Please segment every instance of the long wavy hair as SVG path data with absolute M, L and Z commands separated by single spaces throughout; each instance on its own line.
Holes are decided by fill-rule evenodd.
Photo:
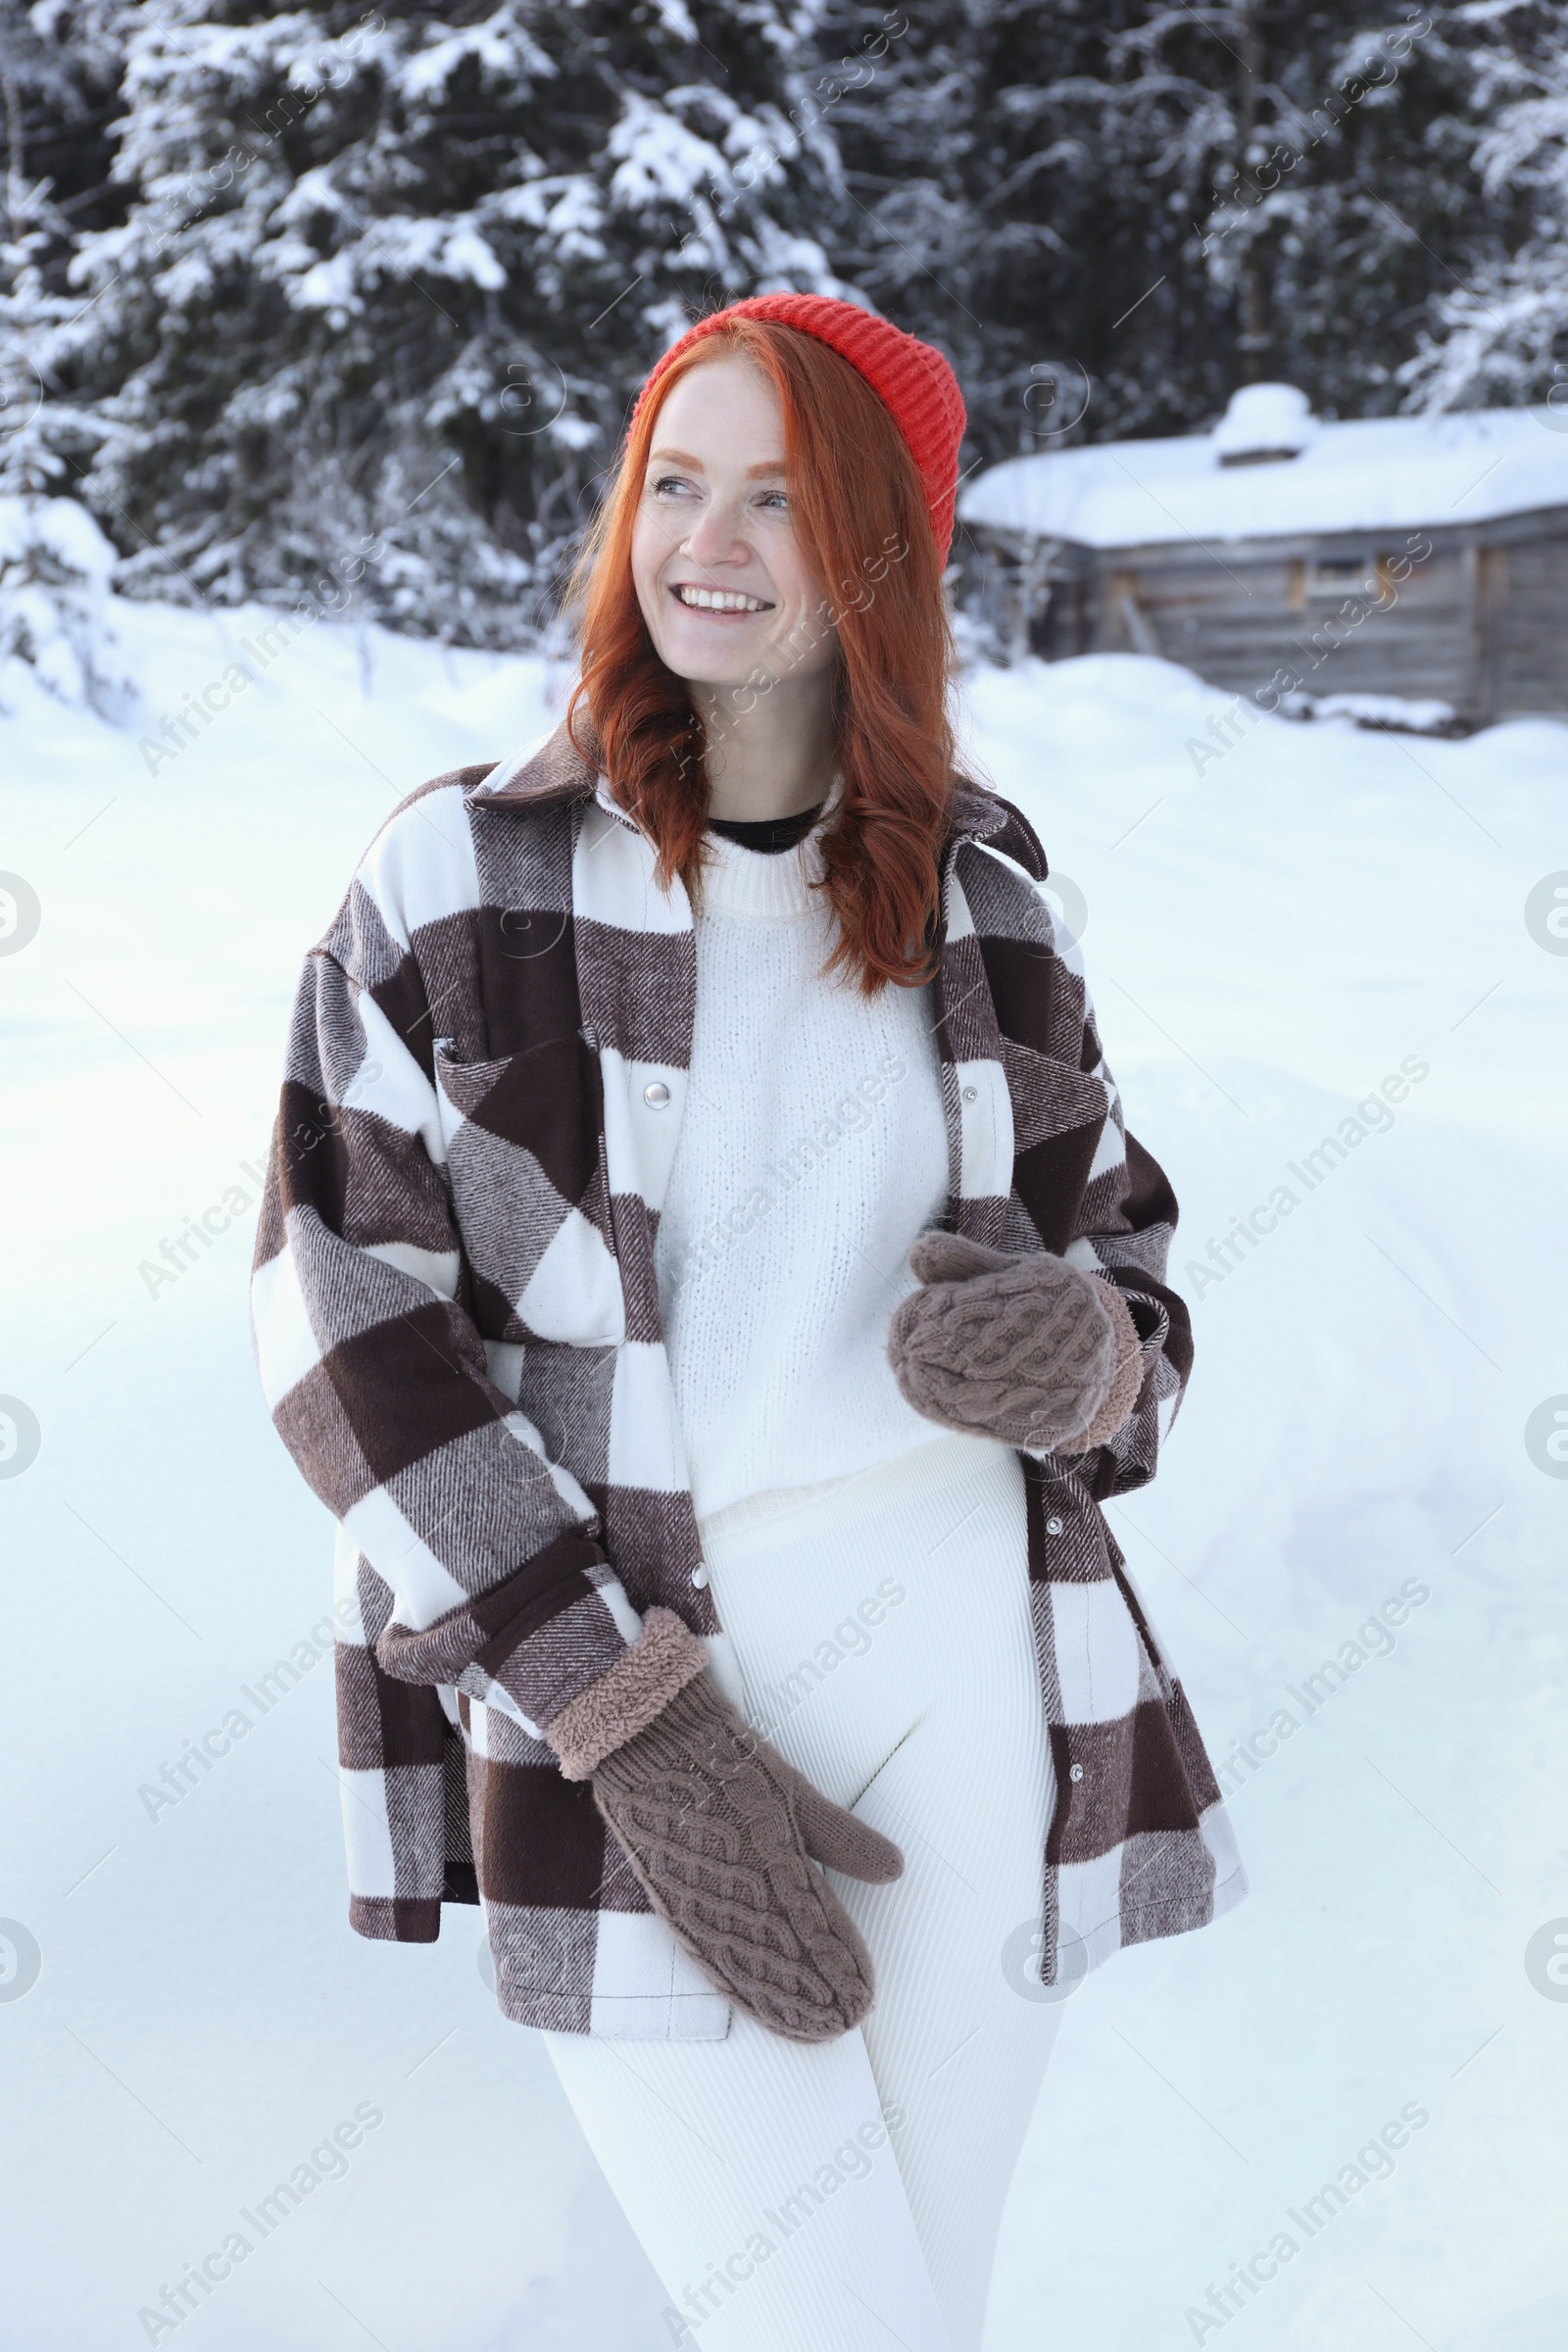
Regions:
M 831 688 L 836 755 L 844 788 L 822 836 L 823 889 L 839 920 L 826 971 L 847 965 L 866 998 L 887 984 L 917 987 L 935 971 L 941 858 L 958 772 L 948 700 L 956 657 L 922 478 L 890 413 L 857 369 L 818 338 L 774 320 L 744 318 L 714 330 L 675 361 L 635 422 L 573 570 L 566 603 L 575 612 L 580 673 L 566 711 L 567 733 L 656 847 L 661 889 L 676 874 L 700 905 L 710 783 L 705 767 L 705 731 L 685 682 L 659 658 L 637 601 L 630 563 L 633 527 L 662 398 L 692 368 L 733 353 L 748 359 L 774 384 L 782 407 L 788 490 L 794 529 L 839 638 Z

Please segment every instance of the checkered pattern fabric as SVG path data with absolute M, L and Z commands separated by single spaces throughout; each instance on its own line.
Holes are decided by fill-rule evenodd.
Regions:
M 662 1336 L 652 1250 L 690 1067 L 697 968 L 689 899 L 656 888 L 652 847 L 561 729 L 514 761 L 438 776 L 402 804 L 366 856 L 298 990 L 256 1250 L 252 1319 L 265 1394 L 284 1445 L 337 1522 L 339 1742 L 353 1927 L 370 1937 L 433 1940 L 445 1902 L 483 1902 L 504 2012 L 534 2027 L 632 2037 L 721 2037 L 729 2008 L 649 1904 L 583 1784 L 565 1781 L 539 1729 L 616 1662 L 656 1602 L 706 1638 L 719 1631 L 706 1579 Z M 1059 1790 L 1043 1864 L 1043 1978 L 1058 1982 L 1128 1942 L 1196 1928 L 1241 1897 L 1246 1883 L 1199 1732 L 1098 1503 L 1148 1481 L 1192 1362 L 1187 1311 L 1162 1279 L 1177 1208 L 1164 1175 L 1125 1129 L 1074 945 L 1054 924 L 1039 840 L 1010 803 L 960 786 L 943 858 L 943 945 L 934 990 L 952 1178 L 948 1224 L 1006 1250 L 1053 1250 L 1118 1285 L 1138 1325 L 1147 1368 L 1136 1412 L 1110 1445 L 1070 1459 L 1023 1453 L 1038 1657 Z

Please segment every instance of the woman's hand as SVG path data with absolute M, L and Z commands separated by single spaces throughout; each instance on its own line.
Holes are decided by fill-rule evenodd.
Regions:
M 917 1412 L 944 1426 L 1045 1451 L 1078 1452 L 1107 1442 L 1128 1418 L 1142 1383 L 1141 1343 L 1130 1313 L 1114 1287 L 1046 1250 L 1013 1255 L 947 1232 L 929 1231 L 916 1240 L 907 1261 L 923 1286 L 902 1301 L 891 1318 L 886 1351 L 901 1392 Z
M 784 2037 L 805 2042 L 829 2041 L 860 2022 L 872 2005 L 873 1966 L 863 1940 L 815 1863 L 876 1885 L 901 1876 L 904 1856 L 892 1842 L 824 1796 L 747 1724 L 703 1671 L 694 1673 L 635 1730 L 605 1750 L 602 1724 L 624 1728 L 631 1691 L 676 1674 L 705 1652 L 672 1612 L 653 1608 L 625 1667 L 605 1680 L 619 1684 L 613 1705 L 583 1711 L 591 1691 L 545 1728 L 568 1778 L 590 1778 L 596 1802 L 658 1912 L 673 1928 L 706 1975 L 754 2018 Z

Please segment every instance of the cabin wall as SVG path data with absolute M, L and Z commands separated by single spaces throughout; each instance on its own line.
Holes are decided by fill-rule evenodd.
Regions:
M 1396 545 L 1366 550 L 1330 550 L 1327 560 L 1309 545 L 1250 561 L 1238 552 L 1161 551 L 1105 560 L 1093 573 L 1091 638 L 1095 649 L 1155 653 L 1181 662 L 1228 692 L 1253 694 L 1270 686 L 1318 694 L 1378 692 L 1452 700 L 1466 643 L 1467 596 L 1460 552 L 1436 553 L 1428 540 L 1413 552 Z M 1326 564 L 1355 564 L 1354 571 L 1327 570 Z
M 977 531 L 997 568 L 993 610 L 1006 616 L 1005 642 L 1053 661 L 1099 650 L 1154 654 L 1182 663 L 1230 694 L 1301 689 L 1314 694 L 1370 693 L 1448 702 L 1474 722 L 1514 714 L 1568 711 L 1568 513 L 1553 511 L 1473 527 L 1095 551 L 1068 543 L 1031 542 L 1024 534 Z
M 1568 707 L 1568 536 L 1567 532 L 1488 551 L 1497 569 L 1492 624 L 1492 700 L 1501 715 L 1564 711 Z

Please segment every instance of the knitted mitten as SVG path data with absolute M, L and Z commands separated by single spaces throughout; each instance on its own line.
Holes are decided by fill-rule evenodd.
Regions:
M 1131 1315 L 1115 1287 L 1044 1250 L 1012 1255 L 954 1234 L 931 1230 L 918 1238 L 908 1263 L 924 1287 L 903 1299 L 891 1318 L 886 1352 L 902 1394 L 918 1412 L 944 1426 L 1044 1450 L 1078 1451 L 1107 1442 L 1130 1415 L 1142 1383 L 1140 1341 Z
M 804 2042 L 826 2041 L 855 2027 L 869 2010 L 875 1986 L 865 1943 L 812 1861 L 877 1885 L 900 1877 L 904 1860 L 897 1846 L 824 1796 L 751 1728 L 700 1670 L 629 1737 L 601 1751 L 600 1733 L 581 1740 L 583 1696 L 545 1729 L 569 1778 L 591 1777 L 595 1800 L 658 1913 L 674 1929 L 707 1977 L 750 2014 L 781 2036 Z M 662 1645 L 672 1655 L 688 1642 L 701 1658 L 707 1654 L 673 1613 L 654 1607 L 645 1618 L 644 1636 L 624 1664 Z

